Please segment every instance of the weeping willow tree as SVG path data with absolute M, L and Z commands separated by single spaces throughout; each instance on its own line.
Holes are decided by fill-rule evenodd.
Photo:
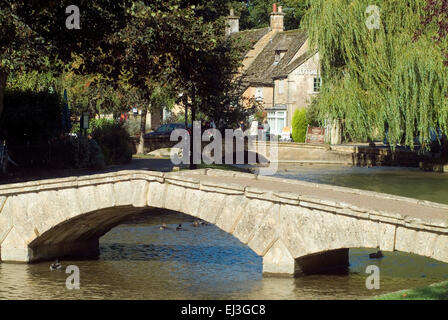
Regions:
M 323 85 L 317 105 L 320 119 L 344 119 L 345 134 L 351 139 L 366 140 L 387 135 L 389 141 L 392 145 L 401 144 L 414 148 L 414 139 L 418 136 L 423 146 L 429 146 L 431 134 L 440 129 L 444 134 L 448 133 L 448 68 L 444 67 L 444 56 L 440 47 L 435 45 L 434 36 L 436 32 L 435 26 L 429 25 L 416 36 L 416 31 L 421 30 L 426 0 L 311 0 L 311 7 L 303 19 L 309 33 L 311 44 L 318 47 L 321 61 Z M 373 12 L 366 10 L 371 5 L 376 5 L 380 10 L 377 28 L 368 28 L 366 22 L 371 22 Z

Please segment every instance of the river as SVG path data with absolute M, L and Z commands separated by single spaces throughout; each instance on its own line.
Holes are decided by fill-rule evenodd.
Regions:
M 448 280 L 448 265 L 423 257 L 397 252 L 387 252 L 382 260 L 370 260 L 368 254 L 375 250 L 350 249 L 350 266 L 348 274 L 303 276 L 296 279 L 262 277 L 262 259 L 233 237 L 211 225 L 193 228 L 191 217 L 177 213 L 153 209 L 114 229 L 100 239 L 100 258 L 94 261 L 62 261 L 64 266 L 75 265 L 80 268 L 81 290 L 67 290 L 65 284 L 67 276 L 63 270 L 49 271 L 49 263 L 25 264 L 0 263 L 0 299 L 364 299 L 377 295 L 407 288 L 424 286 L 437 282 Z M 426 173 L 411 169 L 334 167 L 294 166 L 282 166 L 277 175 L 282 177 L 350 187 L 394 194 L 444 203 L 448 203 L 448 175 Z M 373 264 L 378 265 L 381 271 L 381 289 L 374 291 L 366 289 L 366 267 Z M 169 230 L 159 230 L 161 223 L 167 223 Z M 180 223 L 184 225 L 184 231 L 176 231 L 175 227 Z

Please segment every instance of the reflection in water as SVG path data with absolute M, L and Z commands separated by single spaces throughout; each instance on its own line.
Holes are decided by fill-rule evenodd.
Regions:
M 350 275 L 315 275 L 296 278 L 278 278 L 262 277 L 262 260 L 247 247 L 231 236 L 213 226 L 192 227 L 192 218 L 179 214 L 153 210 L 129 223 L 115 228 L 100 240 L 101 255 L 98 261 L 63 261 L 63 270 L 50 272 L 48 263 L 40 263 L 32 265 L 0 263 L 0 299 L 361 299 L 388 292 L 414 287 L 424 286 L 448 279 L 448 265 L 427 258 L 401 253 L 385 253 L 385 258 L 378 260 L 370 260 L 368 255 L 376 250 L 350 249 Z M 448 183 L 445 175 L 435 175 L 412 170 L 345 168 L 302 167 L 294 168 L 288 167 L 286 171 L 279 171 L 279 176 L 322 183 L 341 185 L 447 203 Z M 66 277 L 65 268 L 69 263 L 79 266 L 81 274 L 81 290 L 68 291 L 65 286 Z M 365 282 L 368 276 L 365 272 L 367 265 L 377 264 L 381 271 L 381 290 L 371 291 L 366 289 Z M 174 231 L 179 222 L 184 225 L 185 231 Z M 163 222 L 171 228 L 165 231 L 158 228 Z

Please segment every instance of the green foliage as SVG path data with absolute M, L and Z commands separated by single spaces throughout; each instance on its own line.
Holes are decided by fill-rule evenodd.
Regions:
M 103 154 L 97 143 L 84 137 L 78 138 L 68 136 L 61 128 L 62 126 L 61 112 L 63 104 L 58 94 L 45 91 L 38 92 L 13 90 L 5 93 L 5 109 L 0 119 L 0 136 L 7 140 L 10 151 L 14 160 L 22 166 L 31 166 L 41 168 L 45 167 L 54 168 L 84 168 L 101 169 L 105 166 Z
M 270 15 L 272 12 L 274 1 L 268 0 L 250 0 L 248 1 L 233 1 L 232 6 L 240 16 L 240 23 L 241 29 L 250 29 L 268 27 L 270 24 Z M 278 6 L 283 6 L 283 12 L 285 13 L 284 22 L 286 30 L 296 29 L 300 27 L 302 18 L 308 6 L 307 0 L 284 0 L 282 1 L 275 1 Z
M 183 60 L 182 69 L 183 77 L 189 80 L 183 83 L 186 97 L 191 97 L 190 108 L 203 115 L 202 120 L 213 121 L 220 130 L 231 127 L 237 127 L 240 121 L 244 121 L 258 110 L 259 105 L 255 103 L 253 99 L 243 99 L 241 96 L 244 86 L 242 75 L 238 75 L 242 63 L 241 58 L 242 54 L 247 50 L 247 45 L 232 37 L 225 37 L 222 31 L 223 24 L 214 27 L 214 31 L 216 41 L 214 46 L 202 51 L 196 55 L 197 62 L 190 66 L 189 61 Z M 186 48 L 187 53 L 191 55 L 190 49 Z
M 61 82 L 59 77 L 57 77 L 52 71 L 40 72 L 35 70 L 28 72 L 13 72 L 9 75 L 7 85 L 8 89 L 18 91 L 46 92 L 61 93 Z
M 306 109 L 306 119 L 309 125 L 315 127 L 317 127 L 323 125 L 320 121 L 319 117 L 319 113 L 318 98 L 314 98 L 311 103 Z
M 130 162 L 132 158 L 132 149 L 129 140 L 129 136 L 125 128 L 120 124 L 113 120 L 103 119 L 93 120 L 91 126 L 93 139 L 99 144 L 104 155 L 105 161 L 107 165 L 113 165 L 124 164 Z
M 298 109 L 294 112 L 292 120 L 292 137 L 294 141 L 295 142 L 300 143 L 304 143 L 306 139 L 306 132 L 308 124 L 309 124 L 307 118 L 307 110 L 305 109 Z
M 420 27 L 421 19 L 426 0 L 409 1 L 405 0 L 390 1 L 386 0 L 337 0 L 333 1 L 317 0 L 311 2 L 311 7 L 304 18 L 311 40 L 311 45 L 318 45 L 323 73 L 323 86 L 317 103 L 320 120 L 331 119 L 345 119 L 345 130 L 349 138 L 359 140 L 372 139 L 379 134 L 384 137 L 388 129 L 388 138 L 392 145 L 400 143 L 413 147 L 415 137 L 419 136 L 423 145 L 429 146 L 431 129 L 440 128 L 444 133 L 448 133 L 448 69 L 443 66 L 444 58 L 441 48 L 434 45 L 434 30 L 428 27 L 417 39 L 414 34 Z M 376 5 L 381 9 L 379 29 L 368 29 L 365 23 L 370 14 L 366 13 L 366 8 L 370 5 Z
M 396 292 L 388 294 L 377 296 L 372 299 L 377 300 L 446 300 L 448 296 L 448 282 L 443 282 L 439 283 L 425 287 L 409 289 Z
M 135 136 L 140 132 L 141 128 L 141 121 L 140 117 L 135 117 L 137 118 L 131 118 L 127 120 L 123 123 L 123 127 L 126 131 L 130 137 Z
M 75 168 L 88 168 L 96 170 L 102 170 L 105 166 L 105 158 L 103 154 L 102 150 L 96 141 L 87 137 L 80 137 L 76 138 L 70 137 L 66 143 L 65 142 L 65 147 L 68 153 L 71 154 L 71 165 Z

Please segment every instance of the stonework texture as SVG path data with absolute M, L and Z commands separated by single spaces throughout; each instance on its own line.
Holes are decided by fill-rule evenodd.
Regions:
M 227 171 L 203 170 L 166 173 L 146 171 L 126 171 L 90 176 L 38 181 L 26 183 L 0 186 L 0 261 L 15 262 L 30 262 L 68 256 L 93 257 L 99 253 L 98 242 L 99 238 L 131 215 L 152 208 L 163 208 L 184 213 L 204 220 L 233 235 L 263 258 L 263 272 L 267 274 L 287 276 L 348 263 L 347 248 L 379 248 L 385 251 L 399 251 L 412 253 L 448 262 L 448 206 L 411 199 L 357 190 Z

